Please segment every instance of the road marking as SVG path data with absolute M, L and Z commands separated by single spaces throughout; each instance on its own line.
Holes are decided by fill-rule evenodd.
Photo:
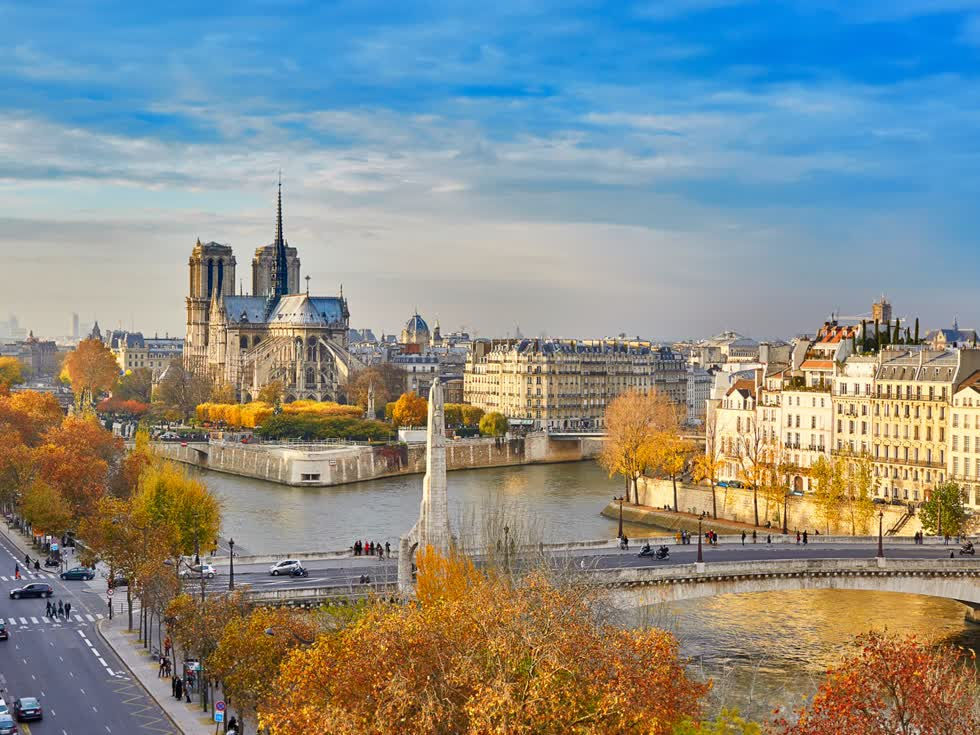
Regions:
M 21 616 L 20 621 L 22 625 L 27 625 L 27 621 L 26 618 L 22 617 Z
M 83 618 L 79 615 L 74 615 L 75 619 L 79 622 L 84 622 Z
M 104 618 L 103 614 L 99 613 L 96 613 L 96 618 L 100 620 Z
M 39 622 L 38 619 L 34 617 L 29 618 L 31 619 L 32 624 L 39 624 L 40 620 Z
M 104 659 L 100 656 L 97 656 L 98 660 L 103 667 L 108 669 L 108 666 Z M 111 674 L 111 669 L 110 671 L 110 676 Z
M 89 622 L 95 622 L 95 619 L 92 614 L 87 614 L 86 617 L 87 618 Z

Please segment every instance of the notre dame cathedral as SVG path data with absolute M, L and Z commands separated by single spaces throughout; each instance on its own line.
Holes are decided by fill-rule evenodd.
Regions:
M 342 293 L 336 297 L 312 296 L 299 290 L 300 264 L 296 248 L 289 247 L 283 235 L 281 182 L 278 195 L 275 242 L 257 249 L 252 260 L 252 295 L 235 295 L 236 261 L 230 246 L 198 240 L 189 259 L 190 289 L 187 301 L 187 326 L 184 355 L 187 368 L 234 387 L 240 400 L 250 402 L 267 383 L 282 381 L 285 402 L 301 399 L 339 400 L 342 385 L 353 365 L 348 348 L 349 311 Z

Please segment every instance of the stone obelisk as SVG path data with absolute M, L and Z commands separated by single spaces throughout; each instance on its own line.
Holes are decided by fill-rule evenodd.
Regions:
M 374 386 L 373 388 L 373 381 L 369 383 L 367 395 L 367 405 L 365 415 L 366 419 L 376 419 L 375 399 Z
M 401 538 L 399 547 L 398 578 L 400 591 L 409 591 L 413 588 L 412 565 L 416 550 L 430 546 L 435 550 L 445 554 L 449 553 L 451 542 L 448 515 L 448 498 L 447 493 L 444 400 L 442 383 L 436 378 L 433 382 L 429 393 L 428 410 L 426 459 L 426 471 L 424 475 L 419 519 L 411 530 Z

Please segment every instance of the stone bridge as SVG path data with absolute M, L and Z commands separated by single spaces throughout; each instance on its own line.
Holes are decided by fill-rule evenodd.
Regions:
M 598 569 L 582 573 L 590 583 L 608 590 L 613 606 L 624 609 L 667 602 L 730 594 L 812 589 L 887 591 L 941 597 L 959 601 L 969 608 L 967 619 L 980 624 L 980 559 L 872 559 L 804 559 L 699 563 L 617 569 Z

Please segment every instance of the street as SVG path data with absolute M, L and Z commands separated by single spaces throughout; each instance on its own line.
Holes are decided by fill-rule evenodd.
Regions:
M 0 642 L 0 682 L 7 705 L 12 708 L 14 699 L 21 696 L 37 696 L 43 709 L 43 721 L 17 724 L 24 735 L 92 735 L 96 733 L 176 733 L 171 723 L 138 683 L 133 681 L 125 667 L 99 635 L 95 625 L 105 614 L 104 580 L 97 577 L 91 582 L 60 580 L 55 572 L 23 572 L 23 557 L 7 538 L 0 534 L 0 569 L 1 573 L 0 615 L 9 633 L 9 640 Z M 41 580 L 53 586 L 55 594 L 50 601 L 71 602 L 71 620 L 45 618 L 46 599 L 9 599 L 9 590 Z M 14 567 L 20 563 L 22 580 L 14 580 Z

